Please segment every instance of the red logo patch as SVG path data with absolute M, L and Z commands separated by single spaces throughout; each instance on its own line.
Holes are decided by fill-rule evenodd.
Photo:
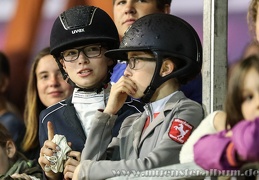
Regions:
M 184 120 L 178 119 L 174 119 L 174 121 L 173 121 L 168 134 L 171 139 L 179 143 L 183 144 L 187 140 L 191 133 L 192 132 L 193 126 L 189 124 L 189 123 Z

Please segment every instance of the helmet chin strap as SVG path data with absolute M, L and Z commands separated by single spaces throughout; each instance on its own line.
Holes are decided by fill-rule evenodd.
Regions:
M 155 87 L 151 87 L 153 86 L 149 85 L 144 92 L 144 95 L 141 99 L 142 102 L 145 103 L 149 103 L 150 101 L 150 100 L 155 92 L 157 88 Z
M 159 54 L 161 53 L 153 52 L 156 58 L 156 65 L 155 70 L 153 76 L 149 85 L 144 92 L 144 96 L 141 99 L 142 102 L 145 103 L 149 103 L 150 101 L 150 100 L 158 87 L 165 81 L 163 81 L 163 77 L 161 77 L 159 73 L 160 73 L 160 71 L 162 64 L 162 56 Z
M 157 51 L 152 53 L 156 54 L 155 55 L 156 59 L 156 65 L 154 73 L 151 81 L 149 85 L 144 92 L 144 96 L 141 99 L 141 101 L 145 103 L 149 103 L 157 88 L 161 86 L 163 83 L 172 78 L 174 78 L 180 75 L 188 68 L 183 68 L 183 70 L 179 70 L 171 73 L 163 77 L 160 76 L 160 70 L 162 66 L 163 62 L 164 53 L 162 52 Z

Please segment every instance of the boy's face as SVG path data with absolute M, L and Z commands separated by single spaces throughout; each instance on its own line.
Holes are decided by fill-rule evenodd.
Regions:
M 118 30 L 120 36 L 123 37 L 123 36 L 125 32 L 135 21 L 141 17 L 149 14 L 161 12 L 157 7 L 157 5 L 156 0 L 115 0 L 113 6 L 113 11 L 114 21 Z
M 137 51 L 133 52 L 128 52 L 128 59 L 132 59 L 132 57 L 135 57 L 135 62 L 129 61 L 124 73 L 124 75 L 132 81 L 132 82 L 136 84 L 137 88 L 137 92 L 135 93 L 133 97 L 136 98 L 140 98 L 144 95 L 143 93 L 146 89 L 147 87 L 150 83 L 153 76 L 156 65 L 156 60 L 155 62 L 154 56 L 151 55 L 141 51 Z M 139 60 L 142 58 L 151 58 L 151 60 Z M 140 57 L 139 59 L 137 58 Z M 133 69 L 131 68 L 134 67 Z
M 71 80 L 78 86 L 82 88 L 93 88 L 100 85 L 100 83 L 104 81 L 107 76 L 108 68 L 109 65 L 110 67 L 113 63 L 113 61 L 105 56 L 104 55 L 106 49 L 102 47 L 101 48 L 99 44 L 95 44 L 91 45 L 83 46 L 79 47 L 75 47 L 75 49 L 86 49 L 84 54 L 82 51 L 79 54 L 77 59 L 73 61 L 69 62 L 65 61 L 66 60 L 61 59 L 61 62 L 63 65 L 64 70 L 67 72 Z M 65 52 L 67 56 L 74 55 L 76 51 L 72 50 L 72 51 L 69 50 L 63 52 L 63 57 Z M 95 54 L 95 51 L 99 51 L 98 52 L 97 56 L 91 57 L 86 57 L 85 53 L 87 53 L 88 56 L 92 56 L 92 54 Z

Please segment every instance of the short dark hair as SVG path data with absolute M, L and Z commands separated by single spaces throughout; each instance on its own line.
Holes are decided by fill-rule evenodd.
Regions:
M 165 5 L 168 5 L 166 4 L 171 5 L 171 1 L 173 0 L 156 0 L 157 4 L 157 8 L 161 10 L 163 10 L 165 7 Z
M 161 10 L 163 10 L 164 9 L 166 4 L 171 5 L 172 0 L 156 0 L 157 4 L 157 8 Z M 113 5 L 115 2 L 115 0 L 113 0 Z

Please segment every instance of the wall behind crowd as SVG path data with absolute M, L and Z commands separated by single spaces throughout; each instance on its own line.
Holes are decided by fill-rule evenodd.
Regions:
M 233 0 L 229 0 L 229 6 L 228 29 L 228 59 L 229 65 L 236 61 L 240 57 L 245 46 L 251 39 L 248 29 L 246 21 L 246 16 L 248 5 L 250 0 L 245 0 L 239 1 Z M 42 17 L 37 29 L 37 35 L 33 46 L 31 52 L 29 59 L 32 59 L 38 51 L 44 47 L 49 45 L 49 40 L 50 30 L 53 23 L 58 14 L 60 14 L 66 7 L 66 3 L 70 0 L 44 0 L 42 13 Z M 203 21 L 203 0 L 172 0 L 171 13 L 183 18 L 191 24 L 195 28 L 199 35 L 202 41 Z M 15 14 L 16 7 L 18 0 L 0 0 L 0 50 L 5 49 L 6 41 L 7 30 L 8 24 L 12 18 Z M 19 35 L 19 29 L 17 29 L 17 35 Z

